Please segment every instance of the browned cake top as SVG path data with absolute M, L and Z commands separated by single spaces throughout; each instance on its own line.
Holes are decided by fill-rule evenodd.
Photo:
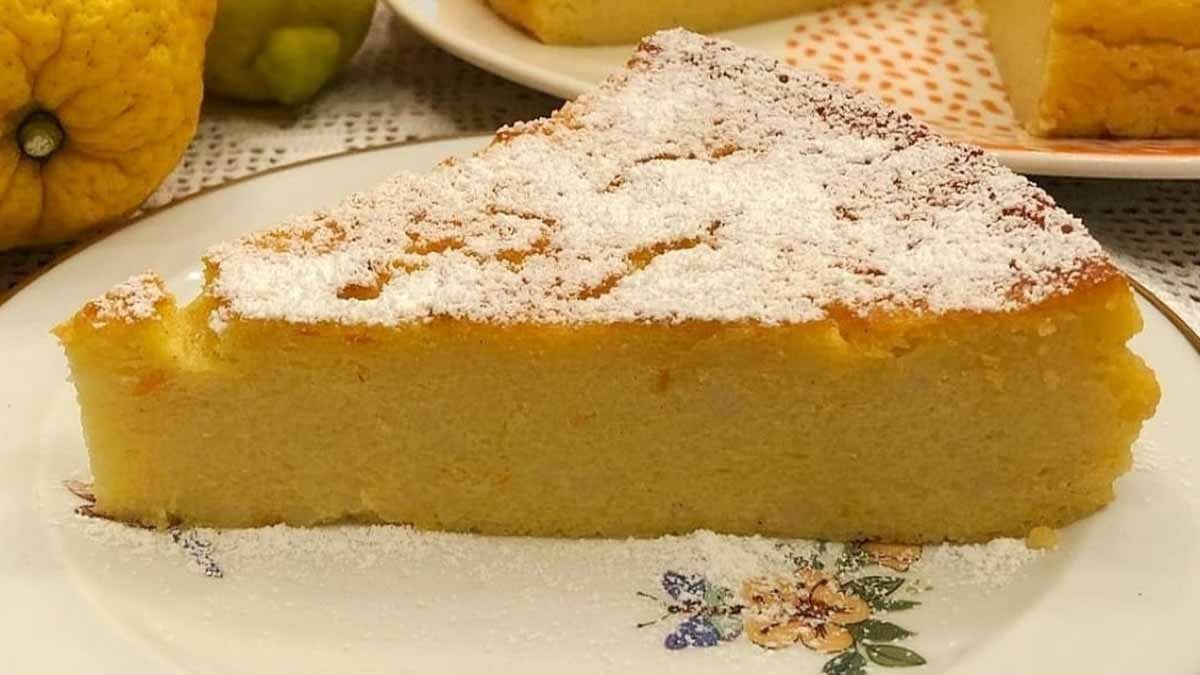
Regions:
M 489 149 L 421 175 L 404 173 L 332 209 L 294 220 L 281 227 L 217 247 L 208 256 L 215 275 L 206 291 L 221 303 L 214 325 L 233 317 L 391 325 L 443 316 L 482 322 L 754 321 L 772 324 L 819 320 L 835 305 L 859 314 L 879 311 L 1007 311 L 1068 291 L 1086 277 L 1116 273 L 1079 221 L 1057 207 L 1043 191 L 973 147 L 947 141 L 912 119 L 813 73 L 801 72 L 728 43 L 677 30 L 657 34 L 642 43 L 627 69 L 551 117 L 503 129 Z

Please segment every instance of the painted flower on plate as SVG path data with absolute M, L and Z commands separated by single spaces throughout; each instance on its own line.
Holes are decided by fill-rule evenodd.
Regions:
M 855 640 L 847 627 L 870 618 L 871 609 L 863 598 L 845 591 L 833 576 L 816 569 L 802 568 L 797 570 L 793 578 L 757 578 L 748 580 L 742 585 L 741 596 L 745 606 L 745 625 L 747 637 L 754 643 L 767 648 L 782 648 L 798 642 L 815 651 L 823 653 L 838 653 L 850 647 Z

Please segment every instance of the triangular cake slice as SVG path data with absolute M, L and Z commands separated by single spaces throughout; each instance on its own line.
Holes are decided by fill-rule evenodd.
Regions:
M 1124 345 L 1141 323 L 1127 283 L 1083 227 L 1042 191 L 975 148 L 946 141 L 915 121 L 824 79 L 719 41 L 676 30 L 646 39 L 623 72 L 551 117 L 503 129 L 487 149 L 423 175 L 403 174 L 336 207 L 211 250 L 203 295 L 181 310 L 153 275 L 135 278 L 85 307 L 59 329 L 78 389 L 100 514 L 145 524 L 309 525 L 349 519 L 484 533 L 580 536 L 656 535 L 697 529 L 848 540 L 970 541 L 1066 524 L 1105 505 L 1130 461 L 1130 445 L 1159 398 L 1154 377 Z

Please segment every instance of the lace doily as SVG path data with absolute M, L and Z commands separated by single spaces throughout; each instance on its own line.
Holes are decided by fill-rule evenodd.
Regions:
M 1043 178 L 1037 181 L 1068 210 L 1083 218 L 1092 233 L 1116 259 L 1122 268 L 1174 309 L 1194 329 L 1200 330 L 1200 181 L 1128 181 Z
M 545 115 L 561 103 L 555 99 L 505 81 L 461 61 L 422 40 L 383 7 L 363 49 L 339 81 L 313 103 L 295 111 L 267 110 L 224 103 L 207 103 L 198 132 L 180 165 L 146 204 L 157 208 L 197 191 L 278 166 L 348 150 L 448 135 L 489 132 L 508 122 Z M 1086 220 L 1090 229 L 1130 274 L 1158 295 L 1195 328 L 1200 329 L 1200 182 L 1132 181 L 1038 179 L 1067 208 Z M 69 246 L 0 253 L 0 294 L 10 289 L 58 258 Z

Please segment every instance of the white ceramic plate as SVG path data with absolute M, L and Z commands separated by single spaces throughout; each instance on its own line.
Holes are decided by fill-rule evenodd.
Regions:
M 1034 138 L 1021 130 L 1007 101 L 1004 87 L 982 31 L 981 16 L 954 0 L 930 0 L 913 3 L 881 0 L 724 32 L 720 35 L 743 45 L 780 57 L 799 67 L 822 70 L 832 78 L 849 83 L 917 116 L 947 135 L 985 147 L 1016 171 L 1032 174 L 1108 178 L 1200 178 L 1200 140 L 1120 141 L 1076 139 L 1052 140 Z M 625 64 L 633 45 L 596 48 L 546 46 L 500 20 L 481 0 L 388 0 L 392 7 L 430 40 L 471 63 L 514 81 L 565 98 L 573 98 Z
M 416 534 L 402 528 L 183 534 L 177 546 L 169 536 L 73 515 L 79 500 L 63 488 L 63 479 L 87 478 L 86 454 L 63 356 L 48 330 L 89 299 L 131 274 L 154 267 L 182 297 L 199 290 L 199 253 L 215 242 L 338 199 L 399 169 L 426 169 L 445 156 L 479 148 L 487 139 L 477 138 L 380 149 L 282 170 L 219 189 L 156 213 L 80 251 L 0 305 L 0 615 L 0 671 L 12 673 L 139 674 L 498 672 L 714 673 L 718 672 L 817 673 L 830 658 L 799 645 L 778 651 L 762 650 L 743 635 L 709 648 L 665 649 L 665 641 L 698 605 L 641 629 L 635 624 L 661 617 L 670 598 L 661 581 L 667 571 L 703 574 L 737 590 L 736 571 L 754 551 L 781 555 L 775 543 L 703 536 L 642 543 L 508 539 Z M 1165 394 L 1158 413 L 1145 429 L 1133 472 L 1120 480 L 1114 506 L 1064 531 L 1059 549 L 1025 564 L 1007 585 L 988 590 L 1025 549 L 1011 546 L 959 570 L 941 565 L 959 549 L 931 549 L 906 573 L 875 565 L 849 574 L 859 586 L 901 584 L 888 601 L 917 599 L 922 605 L 902 611 L 875 610 L 873 619 L 916 632 L 874 649 L 877 660 L 927 660 L 922 672 L 1195 674 L 1200 668 L 1195 613 L 1200 593 L 1200 460 L 1195 459 L 1199 434 L 1200 354 L 1158 309 L 1143 301 L 1146 328 L 1133 345 L 1157 371 Z M 206 578 L 182 547 L 212 555 L 225 577 Z M 729 609 L 736 601 L 711 591 L 712 605 Z

